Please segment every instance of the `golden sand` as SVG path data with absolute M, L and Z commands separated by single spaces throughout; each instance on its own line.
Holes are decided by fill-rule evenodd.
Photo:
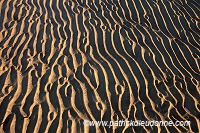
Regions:
M 0 120 L 1 124 L 0 129 L 0 133 L 30 132 L 40 133 L 91 132 L 142 133 L 148 132 L 157 133 L 200 132 L 200 65 L 200 4 L 199 0 L 0 0 Z M 145 121 L 191 121 L 190 126 L 113 126 L 109 128 L 108 126 L 83 126 L 83 120 L 98 121 L 140 120 Z

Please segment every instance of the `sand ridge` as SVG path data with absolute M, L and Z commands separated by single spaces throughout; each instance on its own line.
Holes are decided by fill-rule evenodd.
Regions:
M 200 3 L 196 0 L 83 0 L 24 0 L 20 1 L 10 0 L 1 0 L 0 5 L 0 122 L 1 120 L 0 132 L 96 132 L 199 132 L 200 104 L 200 68 L 199 64 L 200 58 L 200 42 L 199 38 L 200 34 Z M 191 125 L 187 127 L 182 126 L 178 127 L 174 126 L 170 127 L 166 126 L 162 127 L 113 127 L 99 126 L 91 127 L 83 126 L 83 120 L 100 121 L 116 121 L 121 120 L 144 120 L 191 121 Z

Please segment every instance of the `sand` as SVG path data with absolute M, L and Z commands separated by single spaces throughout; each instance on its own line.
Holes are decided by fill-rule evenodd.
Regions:
M 139 133 L 152 132 L 157 132 L 161 133 L 170 132 L 200 132 L 200 45 L 200 4 L 199 0 L 0 0 L 0 120 L 1 124 L 0 129 L 1 133 L 28 132 L 42 133 L 89 132 L 105 132 L 128 133 L 135 132 Z M 83 126 L 83 120 L 98 121 L 138 120 L 147 121 L 191 121 L 190 126 L 139 126 L 135 127 L 129 126 L 124 127 L 116 126 L 109 127 L 105 126 Z

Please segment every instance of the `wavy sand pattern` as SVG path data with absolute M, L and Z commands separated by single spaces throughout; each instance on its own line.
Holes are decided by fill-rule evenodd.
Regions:
M 124 132 L 128 133 L 133 132 L 199 132 L 200 128 L 200 70 L 200 4 L 199 0 L 43 0 L 0 0 L 0 91 L 0 119 L 1 125 L 0 132 L 47 132 L 118 132 L 116 133 Z M 142 120 L 191 121 L 191 125 L 187 127 L 182 126 L 138 127 L 83 127 L 83 120 L 103 121 L 132 120 Z

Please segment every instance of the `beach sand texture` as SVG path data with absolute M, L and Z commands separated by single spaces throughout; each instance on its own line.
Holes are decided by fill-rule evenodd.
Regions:
M 0 0 L 0 120 L 1 124 L 0 129 L 0 133 L 28 132 L 44 133 L 61 133 L 70 132 L 75 133 L 88 132 L 93 133 L 97 132 L 136 133 L 156 132 L 163 133 L 168 132 L 172 133 L 185 132 L 200 132 L 200 28 L 200 0 Z M 109 128 L 108 126 L 83 126 L 83 120 L 98 121 L 138 120 L 149 121 L 191 121 L 190 126 L 139 126 L 135 127 L 129 126 L 121 127 L 113 126 Z

